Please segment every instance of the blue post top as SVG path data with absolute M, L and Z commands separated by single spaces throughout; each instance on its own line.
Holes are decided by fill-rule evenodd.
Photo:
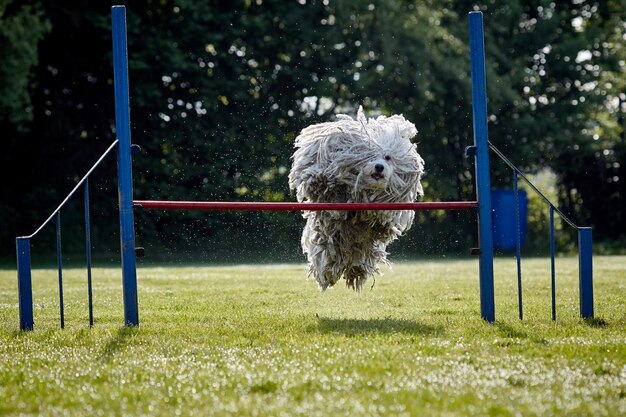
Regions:
M 481 12 L 469 12 L 469 18 L 470 40 L 470 53 L 472 92 L 473 126 L 473 130 L 477 155 L 482 150 L 488 151 L 487 109 L 486 83 L 484 49 L 483 16 Z
M 112 13 L 113 58 L 114 82 L 115 103 L 116 129 L 116 134 L 119 140 L 118 151 L 126 152 L 126 148 L 130 149 L 130 111 L 129 92 L 128 69 L 127 39 L 126 26 L 126 13 L 125 6 L 112 6 Z

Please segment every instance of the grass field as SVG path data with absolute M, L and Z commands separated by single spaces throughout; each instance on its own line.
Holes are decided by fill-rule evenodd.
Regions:
M 322 294 L 305 276 L 304 265 L 258 265 L 223 267 L 140 268 L 139 272 L 140 327 L 122 328 L 121 273 L 117 268 L 94 269 L 95 328 L 88 327 L 85 271 L 77 269 L 64 270 L 66 329 L 59 329 L 56 270 L 34 270 L 35 331 L 19 333 L 16 276 L 14 269 L 0 272 L 0 415 L 168 415 L 300 415 L 304 416 L 389 415 L 563 415 L 626 416 L 626 257 L 594 257 L 596 319 L 588 323 L 578 318 L 577 259 L 557 259 L 558 321 L 550 321 L 550 260 L 533 258 L 524 262 L 525 321 L 518 321 L 515 267 L 513 258 L 496 260 L 496 324 L 486 324 L 479 317 L 477 260 L 400 263 L 377 280 L 375 287 L 356 295 L 341 285 Z

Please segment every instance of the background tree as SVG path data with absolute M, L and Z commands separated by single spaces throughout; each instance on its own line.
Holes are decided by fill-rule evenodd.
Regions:
M 427 162 L 426 200 L 473 198 L 473 165 L 463 155 L 463 148 L 472 142 L 467 11 L 479 9 L 485 12 L 490 139 L 519 165 L 532 172 L 548 166 L 557 174 L 562 208 L 582 224 L 592 222 L 598 239 L 617 239 L 624 234 L 623 169 L 620 156 L 624 153 L 620 100 L 624 101 L 624 13 L 619 2 L 488 1 L 477 7 L 473 1 L 264 1 L 142 1 L 128 2 L 128 32 L 130 68 L 132 139 L 144 149 L 135 159 L 135 195 L 142 198 L 228 200 L 294 200 L 286 185 L 294 137 L 305 125 L 330 119 L 336 113 L 354 113 L 360 103 L 371 113 L 402 113 L 418 126 L 418 149 Z M 29 53 L 16 53 L 17 71 L 3 58 L 0 75 L 22 82 L 0 82 L 4 154 L 1 174 L 12 179 L 2 190 L 2 254 L 12 256 L 15 236 L 35 228 L 114 138 L 109 5 L 85 1 L 60 2 L 51 0 L 44 3 L 10 4 L 0 19 L 0 37 L 27 42 Z M 164 214 L 137 212 L 139 240 L 155 251 L 203 252 L 210 260 L 236 249 L 271 257 L 298 256 L 298 236 L 302 223 L 297 213 L 172 213 Z M 434 212 L 420 214 L 411 238 L 398 253 L 462 253 L 475 242 L 473 214 Z M 116 249 L 115 161 L 110 161 L 94 180 L 95 241 L 99 252 Z M 81 250 L 81 222 L 64 222 L 64 239 L 76 253 Z M 495 185 L 507 186 L 512 175 L 494 163 Z M 79 204 L 65 211 L 70 218 L 79 217 Z M 38 247 L 46 250 L 53 238 L 45 236 Z M 2 47 L 21 51 L 19 44 L 1 42 Z M 612 216 L 603 215 L 602 203 L 611 207 Z
M 3 150 L 0 154 L 0 169 L 4 179 L 0 192 L 0 234 L 1 238 L 0 249 L 2 254 L 7 254 L 13 247 L 12 237 L 17 229 L 10 226 L 18 219 L 23 218 L 25 208 L 15 200 L 15 196 L 27 187 L 28 181 L 24 175 L 16 175 L 25 149 L 29 147 L 25 137 L 31 127 L 34 111 L 32 100 L 30 95 L 36 82 L 33 72 L 39 61 L 39 43 L 50 30 L 51 26 L 38 3 L 24 5 L 8 0 L 1 0 L 0 5 L 0 67 L 0 127 Z

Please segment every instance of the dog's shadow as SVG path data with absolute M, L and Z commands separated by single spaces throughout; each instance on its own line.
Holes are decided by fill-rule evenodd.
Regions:
M 388 318 L 376 319 L 335 319 L 331 318 L 317 317 L 316 324 L 309 326 L 307 330 L 311 332 L 342 334 L 349 336 L 353 336 L 367 334 L 393 334 L 397 333 L 426 336 L 440 336 L 444 334 L 444 326 L 432 325 L 409 320 Z

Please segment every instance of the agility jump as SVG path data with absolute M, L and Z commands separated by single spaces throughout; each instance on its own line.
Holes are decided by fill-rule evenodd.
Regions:
M 577 227 L 556 207 L 507 159 L 488 141 L 483 19 L 482 12 L 469 12 L 473 126 L 474 144 L 466 148 L 466 155 L 475 157 L 476 201 L 462 201 L 398 203 L 303 203 L 281 202 L 219 202 L 134 200 L 132 181 L 132 153 L 138 147 L 130 142 L 130 110 L 125 6 L 112 6 L 113 57 L 116 128 L 117 138 L 53 213 L 32 235 L 16 237 L 19 310 L 20 330 L 34 329 L 30 245 L 30 240 L 56 216 L 61 327 L 64 327 L 60 221 L 60 213 L 66 202 L 82 187 L 84 191 L 86 243 L 89 295 L 90 325 L 94 325 L 91 303 L 91 255 L 88 177 L 107 155 L 117 147 L 120 239 L 124 309 L 124 322 L 126 326 L 139 326 L 134 218 L 133 208 L 169 210 L 280 210 L 303 211 L 336 210 L 477 210 L 478 230 L 478 247 L 473 252 L 479 255 L 479 281 L 481 317 L 488 322 L 495 321 L 491 186 L 489 155 L 490 149 L 508 164 L 514 174 L 514 192 L 517 200 L 518 177 L 525 181 L 543 198 L 550 208 L 550 240 L 552 267 L 552 318 L 556 319 L 554 281 L 554 216 L 555 212 L 578 231 L 580 317 L 594 318 L 591 227 Z M 522 318 L 521 263 L 519 229 L 519 212 L 516 216 L 518 236 L 516 249 L 520 319 Z

